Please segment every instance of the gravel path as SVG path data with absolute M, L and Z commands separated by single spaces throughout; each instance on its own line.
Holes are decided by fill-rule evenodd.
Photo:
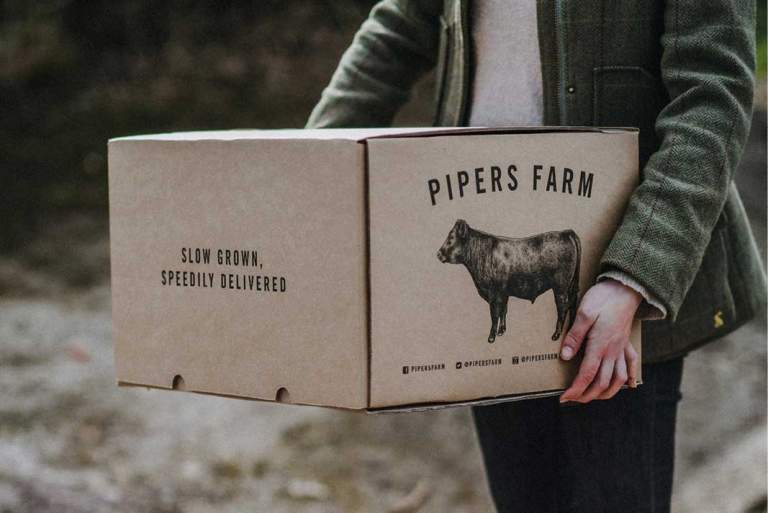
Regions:
M 160 512 L 247 511 L 294 512 L 368 511 L 425 512 L 490 511 L 476 444 L 465 408 L 418 414 L 372 416 L 317 408 L 288 406 L 114 386 L 107 289 L 94 289 L 85 297 L 57 302 L 19 299 L 0 302 L 0 464 L 0 512 L 39 513 L 156 511 Z M 720 344 L 708 346 L 687 359 L 679 432 L 676 513 L 741 512 L 765 499 L 765 357 L 764 331 L 755 322 Z
M 81 301 L 59 304 L 45 301 L 11 300 L 0 303 L 0 387 L 5 392 L 0 399 L 0 511 L 30 512 L 215 511 L 325 512 L 342 511 L 408 511 L 407 506 L 424 503 L 423 511 L 445 512 L 487 509 L 484 489 L 476 486 L 481 467 L 464 409 L 427 414 L 372 416 L 316 408 L 287 406 L 132 388 L 117 388 L 114 384 L 110 338 L 110 320 L 106 291 L 91 291 L 103 304 L 84 307 Z

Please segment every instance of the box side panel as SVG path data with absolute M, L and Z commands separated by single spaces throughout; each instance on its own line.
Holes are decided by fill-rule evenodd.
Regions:
M 636 132 L 597 133 L 583 132 L 460 136 L 369 141 L 371 279 L 371 408 L 417 403 L 465 401 L 562 389 L 571 381 L 579 362 L 565 363 L 558 359 L 559 340 L 552 340 L 558 319 L 554 290 L 559 285 L 565 310 L 570 305 L 575 262 L 580 260 L 578 285 L 582 295 L 597 276 L 599 260 L 619 222 L 630 194 L 639 181 Z M 489 344 L 494 303 L 507 328 Z M 469 240 L 460 231 L 450 234 L 458 219 L 467 221 Z M 639 321 L 632 332 L 633 343 L 640 349 Z
M 122 141 L 112 141 L 109 150 L 109 170 L 113 324 L 117 379 L 127 383 L 171 387 L 176 375 L 183 377 L 185 390 L 271 400 L 284 388 L 281 398 L 291 402 L 363 409 L 367 404 L 367 344 L 364 203 L 364 177 L 360 145 L 350 141 Z

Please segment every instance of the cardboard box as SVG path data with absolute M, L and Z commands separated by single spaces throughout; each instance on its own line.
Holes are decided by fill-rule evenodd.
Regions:
M 138 385 L 265 400 L 366 410 L 411 409 L 525 398 L 556 393 L 569 384 L 579 363 L 558 360 L 559 340 L 568 328 L 557 329 L 558 308 L 567 313 L 597 276 L 599 260 L 639 179 L 636 129 L 539 128 L 499 129 L 388 129 L 195 132 L 118 138 L 109 142 L 109 176 L 113 322 L 117 380 L 122 385 Z M 640 351 L 639 322 L 632 332 L 632 343 Z

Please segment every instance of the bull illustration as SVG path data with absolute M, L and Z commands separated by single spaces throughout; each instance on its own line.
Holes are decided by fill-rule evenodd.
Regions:
M 568 317 L 567 330 L 573 323 L 578 303 L 581 248 L 580 239 L 573 230 L 553 231 L 522 238 L 512 238 L 497 236 L 471 228 L 466 221 L 458 219 L 437 254 L 438 259 L 444 263 L 463 264 L 469 272 L 479 294 L 490 305 L 491 325 L 488 342 L 493 343 L 496 337 L 503 335 L 506 330 L 506 317 L 509 296 L 530 300 L 532 304 L 537 297 L 549 290 L 553 291 L 557 313 L 556 325 L 552 340 L 558 340 L 562 333 L 565 322 Z

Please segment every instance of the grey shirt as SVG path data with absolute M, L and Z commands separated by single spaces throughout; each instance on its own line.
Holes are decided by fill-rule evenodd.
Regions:
M 471 88 L 471 98 L 469 126 L 541 125 L 543 121 L 543 91 L 537 23 L 536 1 L 530 0 L 475 0 L 470 2 L 471 28 L 474 75 Z

